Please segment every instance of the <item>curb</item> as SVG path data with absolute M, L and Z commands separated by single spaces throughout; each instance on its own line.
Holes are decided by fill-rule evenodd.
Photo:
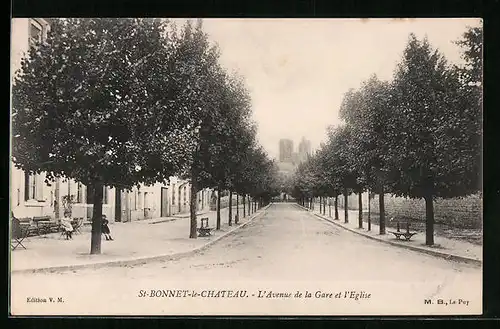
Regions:
M 188 256 L 193 255 L 209 247 L 223 238 L 229 235 L 237 230 L 246 226 L 249 224 L 266 210 L 271 204 L 259 210 L 263 210 L 257 213 L 256 213 L 244 223 L 230 230 L 210 241 L 196 248 L 187 251 L 164 255 L 152 256 L 148 256 L 140 258 L 100 262 L 96 263 L 86 264 L 68 265 L 31 269 L 11 270 L 10 274 L 37 273 L 42 273 L 56 271 L 63 271 L 85 269 L 96 269 L 104 267 L 109 267 L 129 265 L 129 266 L 142 265 L 152 261 L 167 261 L 179 259 Z
M 174 219 L 179 219 L 190 218 L 190 214 L 184 214 L 180 215 L 174 215 L 170 216 L 176 218 Z M 197 213 L 196 216 L 201 216 L 206 214 L 210 211 L 206 211 L 206 212 Z
M 346 230 L 357 234 L 373 240 L 393 245 L 399 247 L 423 253 L 453 261 L 463 262 L 469 264 L 477 266 L 482 266 L 482 261 L 477 259 L 472 258 L 438 251 L 426 249 L 415 246 L 402 244 L 388 240 L 381 239 L 350 228 L 344 226 L 334 221 L 315 213 L 310 213 L 313 215 L 325 221 L 329 222 Z M 297 204 L 295 205 L 309 212 L 309 209 Z
M 181 219 L 182 218 L 167 218 L 169 219 L 164 219 L 151 222 L 148 223 L 148 225 L 155 224 L 164 223 L 173 221 Z
M 148 223 L 149 224 L 155 224 L 173 221 L 175 220 L 182 219 L 190 218 L 190 214 L 183 214 L 181 215 L 173 215 L 169 217 L 171 218 L 156 221 Z M 202 216 L 207 214 L 211 212 L 212 211 L 204 211 L 206 212 L 197 213 L 196 216 Z M 221 208 L 221 210 L 227 209 L 229 207 L 224 207 L 226 208 Z M 234 208 L 236 207 L 235 205 Z

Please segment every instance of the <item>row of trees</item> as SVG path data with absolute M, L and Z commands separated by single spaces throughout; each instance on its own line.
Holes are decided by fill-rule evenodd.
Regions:
M 190 238 L 196 238 L 196 193 L 201 188 L 209 187 L 221 190 L 227 189 L 264 203 L 270 192 L 273 179 L 273 164 L 255 141 L 255 126 L 251 121 L 251 100 L 242 78 L 235 74 L 229 74 L 219 63 L 220 50 L 209 42 L 200 19 L 194 26 L 189 20 L 179 32 L 174 24 L 163 19 L 74 18 L 70 19 L 53 19 L 47 40 L 30 49 L 14 79 L 12 91 L 12 155 L 15 166 L 31 174 L 47 172 L 47 184 L 59 177 L 72 178 L 94 189 L 91 248 L 91 254 L 101 253 L 102 186 L 127 189 L 140 184 L 166 183 L 170 176 L 180 176 L 191 181 L 191 219 Z M 220 211 L 217 225 L 220 226 Z
M 384 193 L 400 196 L 425 199 L 426 209 L 426 245 L 434 244 L 434 218 L 433 199 L 438 198 L 462 197 L 481 190 L 482 97 L 481 93 L 482 69 L 482 28 L 469 28 L 460 41 L 456 42 L 463 50 L 464 66 L 449 65 L 443 55 L 433 49 L 426 39 L 421 41 L 411 34 L 403 56 L 391 82 L 381 81 L 375 76 L 364 82 L 360 88 L 346 92 L 340 110 L 340 117 L 345 124 L 329 130 L 328 140 L 310 160 L 299 167 L 293 182 L 293 195 L 304 202 L 313 197 L 335 197 L 335 218 L 338 218 L 337 199 L 342 194 L 345 199 L 345 219 L 347 223 L 347 196 L 352 193 L 359 193 L 359 227 L 363 226 L 361 193 L 366 190 L 379 195 L 380 221 L 380 234 L 385 234 Z M 368 213 L 368 224 L 370 230 L 370 218 Z

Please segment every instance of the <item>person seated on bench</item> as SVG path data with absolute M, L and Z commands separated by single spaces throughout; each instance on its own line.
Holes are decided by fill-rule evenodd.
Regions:
M 101 229 L 102 233 L 105 237 L 106 240 L 109 241 L 107 240 L 113 241 L 113 239 L 110 234 L 110 230 L 108 225 L 109 221 L 107 220 L 106 215 L 103 214 L 102 217 L 102 225 Z
M 66 240 L 71 239 L 72 239 L 73 227 L 71 223 L 71 218 L 67 217 L 64 217 L 61 221 L 61 226 L 63 230 L 63 232 L 66 236 Z

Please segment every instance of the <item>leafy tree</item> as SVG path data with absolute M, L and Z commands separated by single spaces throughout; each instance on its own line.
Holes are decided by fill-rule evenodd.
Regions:
M 220 142 L 225 144 L 219 160 L 219 164 L 224 170 L 224 179 L 227 187 L 230 191 L 228 222 L 230 227 L 232 224 L 232 192 L 235 188 L 238 178 L 241 174 L 240 169 L 245 157 L 245 154 L 249 147 L 252 147 L 255 141 L 255 131 L 253 124 L 250 120 L 251 110 L 251 99 L 242 77 L 234 74 L 227 79 L 227 91 L 225 97 L 225 106 L 229 109 L 228 113 L 225 117 L 226 124 L 223 130 L 225 134 L 224 138 Z
M 182 32 L 178 38 L 178 45 L 175 57 L 175 66 L 179 68 L 179 86 L 186 86 L 180 94 L 179 104 L 191 114 L 191 125 L 196 128 L 196 148 L 192 153 L 190 170 L 184 173 L 183 177 L 189 179 L 191 183 L 190 224 L 190 238 L 197 238 L 197 220 L 196 216 L 197 208 L 196 196 L 199 190 L 204 187 L 212 187 L 217 179 L 217 172 L 214 172 L 214 165 L 213 160 L 217 155 L 222 153 L 221 141 L 225 123 L 224 119 L 228 112 L 228 108 L 225 104 L 226 75 L 218 62 L 220 55 L 217 46 L 211 45 L 206 34 L 203 30 L 202 21 L 198 20 L 195 26 L 189 20 L 184 26 Z
M 334 159 L 335 157 L 335 167 L 331 168 L 333 176 L 335 176 L 337 180 L 335 186 L 340 186 L 342 190 L 342 194 L 344 197 L 344 217 L 346 224 L 348 221 L 348 196 L 354 188 L 354 190 L 359 189 L 358 179 L 359 175 L 352 163 L 353 156 L 351 153 L 351 148 L 349 145 L 352 139 L 352 132 L 347 125 L 334 128 L 329 131 L 329 151 Z
M 385 234 L 385 214 L 384 199 L 385 187 L 389 178 L 391 169 L 388 165 L 386 157 L 390 143 L 389 135 L 395 128 L 391 119 L 393 115 L 391 86 L 387 83 L 380 81 L 375 75 L 363 83 L 360 89 L 356 91 L 352 90 L 345 97 L 340 115 L 346 122 L 352 133 L 352 138 L 349 144 L 351 147 L 352 163 L 359 175 L 358 179 L 359 187 L 364 187 L 379 193 L 380 234 Z M 359 207 L 361 216 L 362 203 Z
M 393 84 L 396 103 L 393 119 L 398 129 L 393 131 L 392 142 L 389 153 L 392 164 L 397 170 L 397 176 L 392 179 L 392 188 L 395 194 L 415 198 L 424 198 L 426 206 L 426 245 L 434 245 L 434 215 L 433 200 L 437 197 L 449 198 L 468 195 L 478 189 L 479 177 L 478 164 L 480 148 L 477 143 L 478 139 L 469 134 L 476 130 L 478 117 L 473 117 L 474 111 L 469 99 L 464 94 L 458 71 L 449 67 L 443 56 L 432 49 L 427 40 L 419 41 L 415 36 L 411 35 L 402 60 L 396 72 Z
M 320 179 L 323 183 L 326 196 L 334 198 L 334 218 L 339 220 L 338 213 L 338 197 L 342 192 L 342 185 L 341 180 L 336 171 L 337 165 L 336 160 L 337 162 L 338 158 L 334 157 L 331 147 L 332 147 L 331 143 L 327 143 L 322 145 L 316 155 L 320 163 L 321 175 Z
M 23 59 L 20 72 L 15 79 L 12 90 L 12 149 L 13 161 L 17 167 L 29 173 L 47 172 L 48 181 L 58 177 L 70 177 L 81 183 L 93 186 L 95 191 L 92 225 L 91 254 L 100 253 L 103 186 L 128 188 L 140 182 L 151 183 L 164 180 L 183 169 L 194 147 L 192 131 L 189 126 L 190 115 L 185 109 L 176 107 L 172 101 L 175 83 L 170 79 L 173 68 L 170 64 L 172 48 L 164 22 L 156 19 L 54 19 L 46 42 L 30 50 L 27 58 Z
M 460 68 L 464 85 L 480 87 L 482 85 L 483 69 L 483 27 L 469 27 L 466 32 L 464 32 L 462 39 L 454 42 L 462 48 L 462 57 L 466 64 Z

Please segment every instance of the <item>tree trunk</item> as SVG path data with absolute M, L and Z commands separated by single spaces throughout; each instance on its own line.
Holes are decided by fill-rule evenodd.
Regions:
M 426 245 L 430 246 L 434 244 L 434 218 L 433 199 L 429 192 L 424 198 L 425 202 L 426 212 Z
M 328 202 L 329 214 L 329 218 L 331 218 L 331 200 L 329 197 Z
M 236 209 L 235 224 L 238 224 L 239 220 L 239 196 L 240 195 L 236 194 Z
M 326 215 L 326 208 L 327 198 L 325 197 L 323 197 L 323 215 Z
M 322 200 L 321 199 L 323 198 L 319 197 L 319 213 L 322 214 Z
M 92 187 L 94 190 L 93 206 L 92 217 L 91 240 L 91 247 L 90 254 L 101 254 L 101 238 L 102 230 L 101 232 L 102 224 L 102 216 L 103 194 L 103 182 L 93 182 Z
M 242 201 L 243 218 L 247 217 L 246 216 L 246 204 L 245 199 L 246 201 L 246 195 L 242 195 Z
M 250 217 L 251 214 L 251 200 L 250 195 L 247 196 L 248 202 L 248 213 Z
M 344 222 L 347 223 L 349 222 L 348 217 L 348 200 L 347 189 L 344 189 L 344 217 Z
M 335 196 L 334 207 L 334 212 L 335 218 L 334 218 L 335 220 L 339 220 L 338 203 L 338 195 Z
M 358 196 L 358 216 L 359 216 L 358 220 L 359 228 L 363 228 L 363 224 L 362 205 L 362 192 L 360 189 Z
M 217 207 L 216 222 L 216 230 L 220 230 L 221 226 L 221 212 L 220 214 L 221 208 L 220 210 L 221 202 L 221 192 L 220 187 L 217 191 L 217 204 L 216 209 Z
M 115 188 L 115 221 L 117 222 L 121 222 L 121 188 L 117 188 L 119 187 Z
M 367 219 L 368 223 L 368 231 L 371 231 L 371 216 L 370 211 L 371 207 L 370 196 L 371 193 L 369 189 L 368 191 L 368 212 L 367 217 L 368 215 Z
M 384 188 L 385 187 L 381 186 L 379 196 L 379 234 L 382 235 L 386 234 L 385 221 L 385 211 L 384 192 Z
M 190 200 L 190 234 L 189 238 L 196 239 L 197 237 L 197 218 L 196 214 L 197 210 L 197 187 L 195 181 L 195 176 L 191 179 Z
M 232 191 L 229 191 L 229 198 L 228 209 L 228 225 L 231 226 L 232 226 Z

